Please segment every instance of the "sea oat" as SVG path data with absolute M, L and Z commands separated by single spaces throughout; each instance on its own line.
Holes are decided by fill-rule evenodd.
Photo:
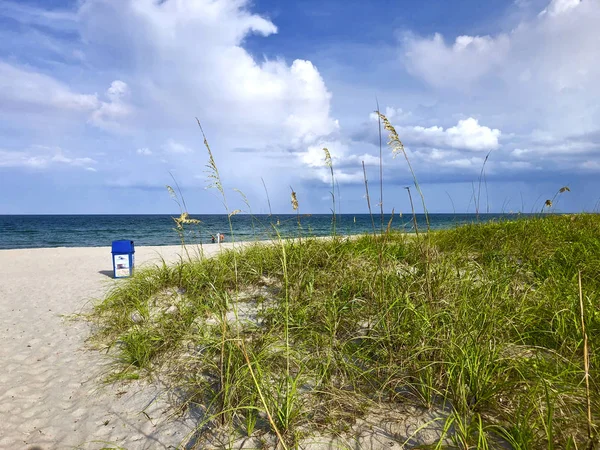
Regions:
M 200 122 L 198 118 L 196 118 L 197 122 L 202 134 L 204 144 L 208 152 L 209 157 L 209 161 L 206 166 L 208 170 L 204 172 L 206 172 L 209 179 L 209 184 L 207 187 L 208 189 L 213 188 L 217 188 L 221 194 L 223 198 L 223 202 L 227 210 L 227 208 L 224 190 L 221 181 L 220 175 L 209 144 Z
M 325 164 L 330 169 L 332 188 L 331 186 L 332 207 L 331 212 L 332 210 L 332 234 L 335 235 L 336 233 L 336 214 L 335 191 L 335 182 L 333 166 L 331 155 L 327 148 L 323 148 L 325 155 Z M 338 188 L 338 197 L 339 195 L 339 186 Z
M 389 139 L 388 144 L 392 150 L 394 158 L 398 153 L 402 153 L 406 161 L 413 178 L 414 184 L 421 198 L 422 203 L 428 230 L 429 232 L 430 226 L 428 214 L 424 197 L 409 159 L 404 146 L 399 137 L 395 129 L 386 116 L 376 110 L 376 113 L 384 124 L 384 128 L 389 132 Z
M 299 206 L 299 204 L 297 198 L 296 193 L 292 188 L 291 195 L 291 203 L 294 211 L 297 211 Z
M 323 148 L 323 150 L 325 154 L 325 163 L 327 167 L 332 168 L 332 159 L 329 151 L 327 148 Z
M 398 153 L 403 153 L 406 157 L 404 146 L 399 137 L 395 129 L 391 124 L 386 116 L 382 114 L 377 110 L 376 113 L 382 121 L 384 125 L 384 129 L 389 132 L 389 137 L 388 144 L 392 150 L 393 157 L 396 157 Z
M 243 202 L 245 203 L 248 208 L 248 209 L 251 214 L 250 207 L 250 206 L 248 198 L 246 196 L 240 189 L 234 188 L 233 191 L 237 192 L 242 198 Z M 238 212 L 242 212 L 240 211 L 238 210 Z
M 173 218 L 176 224 L 178 229 L 183 229 L 183 225 L 186 224 L 199 224 L 201 221 L 197 219 L 193 219 L 189 218 L 189 214 L 186 212 L 182 212 L 179 218 Z
M 178 198 L 174 190 L 171 186 L 167 185 L 166 184 L 166 188 L 170 196 L 174 199 Z

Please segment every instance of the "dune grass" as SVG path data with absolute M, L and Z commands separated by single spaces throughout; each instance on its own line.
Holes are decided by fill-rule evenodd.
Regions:
M 182 404 L 203 411 L 195 438 L 199 449 L 209 447 L 202 437 L 219 429 L 232 440 L 247 434 L 287 449 L 300 445 L 312 435 L 351 437 L 353 425 L 377 405 L 399 409 L 407 404 L 434 412 L 439 421 L 426 427 L 438 427 L 438 442 L 419 441 L 419 432 L 396 437 L 400 444 L 409 440 L 436 448 L 454 448 L 577 449 L 594 447 L 600 408 L 599 372 L 600 358 L 600 216 L 583 214 L 543 217 L 465 226 L 416 237 L 393 233 L 349 238 L 279 240 L 273 246 L 257 243 L 207 259 L 187 258 L 172 266 L 164 265 L 140 270 L 130 279 L 117 285 L 95 309 L 96 343 L 110 347 L 117 363 L 111 379 L 146 378 L 158 373 L 182 394 Z M 589 393 L 586 389 L 585 357 L 589 357 Z M 585 353 L 583 323 L 587 340 Z

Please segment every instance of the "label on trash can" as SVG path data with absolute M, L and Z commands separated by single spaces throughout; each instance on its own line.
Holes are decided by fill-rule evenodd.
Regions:
M 127 255 L 114 255 L 114 259 L 115 275 L 117 277 L 125 277 L 130 275 L 129 256 Z

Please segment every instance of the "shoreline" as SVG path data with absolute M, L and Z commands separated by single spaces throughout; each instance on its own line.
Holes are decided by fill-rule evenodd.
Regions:
M 215 250 L 220 248 L 229 249 L 236 247 L 241 247 L 256 243 L 264 244 L 265 243 L 273 243 L 280 242 L 276 239 L 255 239 L 251 240 L 227 241 L 220 244 L 216 243 L 188 244 L 183 245 L 179 244 L 175 245 L 171 244 L 159 245 L 135 245 L 136 257 L 138 250 L 143 250 L 145 253 L 147 249 L 151 249 L 161 252 L 158 250 L 166 250 L 166 254 L 172 254 L 174 249 L 186 248 L 190 250 L 195 250 L 201 248 L 209 251 L 209 256 L 214 254 Z M 111 254 L 111 246 L 102 245 L 104 246 L 68 246 L 46 247 L 30 247 L 8 248 L 0 248 L 0 253 L 5 252 L 35 251 L 68 250 L 76 249 L 81 250 L 88 249 L 94 251 L 98 251 L 102 250 Z M 372 236 L 372 233 L 361 233 L 357 234 L 339 234 L 335 237 L 344 238 L 354 238 L 366 235 Z M 328 235 L 326 236 L 302 236 L 301 239 L 330 239 L 334 236 Z M 285 237 L 281 240 L 287 241 L 299 239 L 296 237 Z M 395 232 L 410 235 L 415 233 L 409 232 Z

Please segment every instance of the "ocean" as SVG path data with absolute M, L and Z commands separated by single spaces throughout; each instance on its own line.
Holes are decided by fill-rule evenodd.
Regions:
M 175 230 L 175 224 L 171 215 L 0 215 L 0 249 L 56 247 L 87 247 L 110 246 L 112 241 L 122 239 L 133 240 L 136 246 L 176 245 L 181 243 L 180 237 Z M 211 236 L 220 233 L 225 234 L 225 242 L 272 239 L 276 237 L 275 230 L 283 237 L 295 237 L 300 232 L 304 236 L 326 236 L 332 234 L 332 214 L 299 215 L 261 215 L 253 216 L 240 214 L 231 217 L 233 236 L 230 229 L 227 215 L 191 215 L 190 217 L 201 221 L 200 225 L 187 225 L 184 237 L 186 244 L 211 243 Z M 344 214 L 336 216 L 336 233 L 342 235 L 369 233 L 374 228 L 369 214 Z M 478 221 L 476 214 L 429 214 L 431 229 L 445 229 Z M 414 233 L 412 215 L 396 215 L 392 218 L 391 229 Z M 479 222 L 517 217 L 511 214 L 479 214 Z M 425 216 L 421 214 L 416 216 L 419 230 L 426 230 Z M 373 219 L 376 231 L 382 228 L 381 216 L 374 214 Z M 383 229 L 387 227 L 391 217 L 388 213 L 383 219 Z

